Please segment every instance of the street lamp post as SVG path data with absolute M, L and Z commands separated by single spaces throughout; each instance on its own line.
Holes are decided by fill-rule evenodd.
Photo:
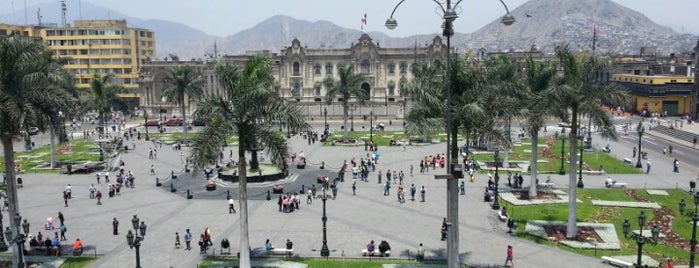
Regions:
M 581 144 L 580 149 L 580 155 L 578 173 L 579 173 L 577 185 L 578 188 L 584 188 L 583 178 L 582 174 L 583 166 L 583 156 L 584 138 L 584 134 L 580 135 Z
M 374 127 L 373 122 L 373 111 L 370 111 L 370 142 L 373 143 L 373 125 Z
M 329 126 L 328 127 L 327 120 L 327 107 L 324 107 L 323 113 L 324 117 L 324 126 L 325 130 L 327 130 Z
M 695 259 L 697 242 L 696 235 L 697 222 L 699 221 L 699 216 L 697 213 L 697 208 L 699 205 L 699 193 L 695 193 L 694 195 L 694 199 L 695 209 L 692 219 L 693 222 L 692 237 L 690 241 L 690 255 L 689 266 L 690 268 L 694 268 L 695 266 Z
M 140 261 L 140 247 L 143 240 L 146 234 L 146 226 L 143 220 L 141 222 L 138 217 L 134 215 L 131 221 L 132 222 L 133 232 L 129 230 L 126 236 L 127 242 L 130 248 L 136 248 L 136 268 L 141 268 Z
M 561 163 L 559 173 L 559 175 L 565 175 L 564 165 L 565 155 L 564 156 L 565 148 L 565 135 L 561 135 L 561 146 L 562 144 L 561 151 Z
M 495 178 L 494 197 L 494 201 L 492 205 L 492 209 L 498 209 L 500 208 L 498 199 L 498 194 L 499 174 L 499 167 L 500 163 L 499 150 L 496 150 L 494 155 L 495 167 Z
M 145 120 L 144 124 L 145 130 L 145 140 L 148 141 L 150 140 L 148 126 L 148 114 L 146 109 L 144 107 L 144 114 Z
M 16 235 L 13 236 L 13 232 L 10 227 L 6 227 L 5 232 L 4 230 L 6 240 L 11 244 L 15 244 L 17 246 L 16 251 L 18 258 L 17 266 L 15 267 L 21 268 L 26 267 L 24 260 L 24 244 L 26 240 L 26 235 L 21 232 L 20 229 L 22 218 L 20 214 L 16 213 L 13 220 L 15 224 L 16 230 Z
M 350 131 L 354 131 L 353 122 L 353 114 L 356 108 L 357 107 L 353 105 L 350 109 L 351 115 L 350 114 L 351 124 Z
M 326 191 L 324 186 L 323 188 L 321 198 L 321 199 L 323 203 L 323 214 L 322 218 L 323 228 L 323 236 L 322 247 L 320 252 L 322 257 L 329 257 L 329 253 L 330 253 L 327 243 L 327 227 L 326 206 L 327 196 Z
M 637 257 L 636 268 L 641 268 L 642 266 L 642 248 L 646 241 L 645 237 L 643 237 L 643 229 L 646 221 L 646 217 L 643 210 L 640 214 L 638 217 L 638 222 L 640 227 L 639 234 L 637 238 L 637 244 L 638 248 Z
M 638 124 L 636 129 L 638 133 L 639 138 L 638 143 L 638 149 L 639 147 L 637 162 L 635 167 L 638 168 L 642 168 L 641 159 L 642 152 L 641 143 L 642 137 L 644 133 L 645 129 L 643 125 L 642 126 L 642 121 L 639 121 L 639 124 Z
M 453 177 L 454 171 L 458 168 L 456 163 L 452 163 L 452 161 L 458 162 L 458 150 L 456 147 L 456 140 L 452 145 L 451 140 L 452 129 L 451 110 L 451 91 L 450 78 L 451 56 L 451 44 L 450 38 L 454 33 L 453 22 L 459 17 L 455 9 L 459 9 L 460 0 L 453 6 L 451 0 L 442 1 L 436 0 L 432 0 L 438 5 L 442 12 L 443 26 L 443 30 L 442 34 L 446 37 L 446 58 L 445 87 L 446 105 L 445 109 L 447 141 L 446 158 L 448 166 L 447 171 L 447 217 L 452 227 L 448 228 L 447 241 L 447 262 L 449 268 L 455 268 L 459 267 L 459 247 L 458 201 L 458 197 L 457 193 L 458 185 L 457 179 Z M 397 21 L 393 16 L 398 8 L 406 0 L 401 0 L 394 8 L 388 20 L 386 20 L 385 25 L 389 30 L 395 29 L 398 25 Z M 504 25 L 509 26 L 515 22 L 515 18 L 510 14 L 509 10 L 503 0 L 500 1 L 507 13 L 501 20 Z

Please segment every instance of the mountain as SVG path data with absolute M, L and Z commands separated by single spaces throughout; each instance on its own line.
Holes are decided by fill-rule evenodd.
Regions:
M 498 50 L 525 50 L 536 44 L 542 51 L 552 51 L 556 45 L 565 42 L 578 49 L 588 49 L 592 47 L 593 33 L 596 29 L 597 39 L 597 52 L 606 53 L 638 54 L 641 46 L 657 46 L 659 52 L 667 54 L 675 52 L 686 52 L 691 50 L 697 37 L 690 35 L 681 35 L 669 28 L 656 24 L 644 15 L 638 12 L 620 5 L 610 0 L 530 0 L 511 12 L 519 21 L 508 27 L 504 27 L 497 21 L 493 21 L 472 34 L 471 39 L 458 45 L 469 47 L 484 47 L 487 51 Z
M 213 50 L 213 45 L 215 41 L 221 42 L 222 38 L 210 35 L 202 31 L 177 22 L 155 19 L 144 20 L 139 18 L 127 16 L 111 9 L 94 5 L 83 0 L 80 7 L 71 4 L 72 1 L 68 1 L 66 16 L 67 23 L 72 24 L 74 20 L 107 19 L 125 19 L 129 27 L 143 28 L 153 30 L 156 36 L 156 52 L 158 58 L 162 58 L 170 54 L 177 54 L 182 59 L 199 58 L 203 58 L 205 53 Z M 39 24 L 37 17 L 37 12 L 42 16 L 41 23 L 46 25 L 50 24 L 61 25 L 61 5 L 60 1 L 51 1 L 27 7 L 29 16 L 28 24 Z M 15 24 L 24 24 L 25 13 L 23 9 L 16 12 L 0 15 L 0 23 Z

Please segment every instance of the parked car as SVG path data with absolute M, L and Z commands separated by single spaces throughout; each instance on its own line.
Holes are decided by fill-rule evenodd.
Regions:
M 148 121 L 144 124 L 146 127 L 153 126 L 158 126 L 159 124 L 160 123 L 156 120 L 150 120 L 152 121 Z
M 207 124 L 207 122 L 203 120 L 193 120 L 191 123 L 192 126 L 206 126 Z
M 183 124 L 183 120 L 179 118 L 172 118 L 174 119 L 170 119 L 164 122 L 163 125 L 168 126 L 182 126 Z

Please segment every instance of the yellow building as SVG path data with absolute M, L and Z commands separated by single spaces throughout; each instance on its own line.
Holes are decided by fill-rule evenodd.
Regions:
M 694 78 L 682 76 L 653 76 L 616 74 L 612 76 L 612 82 L 625 87 L 630 91 L 636 112 L 658 113 L 670 116 L 689 114 L 691 110 L 692 89 Z
M 72 25 L 66 25 L 66 27 L 44 26 L 31 26 L 9 25 L 0 24 L 0 35 L 8 35 L 15 33 L 29 37 L 40 37 L 58 57 L 68 57 L 68 64 L 64 66 L 74 77 L 76 88 L 89 89 L 93 71 L 103 75 L 112 74 L 111 84 L 122 86 L 128 91 L 119 95 L 135 104 L 138 104 L 139 71 L 142 63 L 145 59 L 155 58 L 155 35 L 153 31 L 147 29 L 127 27 L 126 20 L 78 20 Z

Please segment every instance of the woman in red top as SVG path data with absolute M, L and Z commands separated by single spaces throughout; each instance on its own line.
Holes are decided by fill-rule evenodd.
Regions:
M 509 261 L 510 265 L 509 267 L 514 267 L 513 260 L 513 249 L 511 245 L 508 245 L 507 250 L 507 256 L 506 261 L 504 265 L 504 266 L 508 266 L 507 265 Z

